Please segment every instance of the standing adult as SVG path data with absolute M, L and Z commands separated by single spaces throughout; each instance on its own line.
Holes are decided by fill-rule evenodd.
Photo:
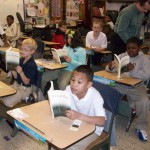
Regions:
M 131 37 L 135 36 L 139 37 L 140 35 L 141 28 L 144 18 L 144 13 L 150 10 L 150 1 L 148 0 L 138 0 L 138 1 L 132 4 L 125 8 L 120 12 L 116 22 L 115 24 L 114 31 L 115 31 L 111 39 L 111 48 L 112 52 L 118 54 L 122 53 L 126 51 L 126 41 Z

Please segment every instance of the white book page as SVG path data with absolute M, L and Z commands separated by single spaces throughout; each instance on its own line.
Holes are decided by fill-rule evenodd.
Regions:
M 122 58 L 121 61 L 121 67 L 126 66 L 129 62 L 129 56 L 126 56 Z

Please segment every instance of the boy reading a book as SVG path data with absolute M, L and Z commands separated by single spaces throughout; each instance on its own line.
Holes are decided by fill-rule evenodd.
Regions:
M 103 128 L 105 120 L 105 110 L 103 107 L 103 99 L 98 91 L 93 87 L 92 88 L 93 73 L 92 69 L 86 65 L 83 65 L 79 66 L 73 71 L 71 79 L 70 84 L 66 89 L 70 94 L 71 98 L 71 110 L 67 110 L 66 112 L 66 116 L 70 119 L 73 120 L 77 119 L 86 122 L 91 123 L 96 125 L 96 128 L 95 133 L 94 133 L 76 144 L 69 148 L 67 149 L 85 149 L 89 143 L 96 139 L 101 133 L 103 130 Z
M 32 90 L 32 85 L 36 85 L 37 81 L 37 74 L 38 74 L 37 70 L 37 66 L 32 56 L 37 48 L 37 44 L 33 39 L 29 38 L 30 39 L 25 39 L 22 43 L 21 47 L 20 52 L 22 56 L 22 57 L 20 60 L 20 64 L 15 69 L 15 71 L 12 71 L 12 74 L 15 79 L 15 83 L 11 86 L 16 89 L 16 94 L 9 96 L 3 97 L 2 100 L 7 107 L 12 107 L 16 105 L 18 103 L 22 101 L 20 100 L 25 100 L 31 94 Z
M 139 38 L 135 37 L 132 37 L 127 40 L 126 48 L 127 50 L 126 52 L 119 55 L 119 56 L 117 57 L 122 58 L 126 56 L 129 56 L 129 63 L 124 70 L 124 73 L 122 73 L 131 77 L 141 79 L 143 82 L 136 85 L 134 86 L 129 86 L 124 84 L 116 83 L 115 85 L 115 89 L 116 89 L 121 93 L 127 96 L 128 100 L 129 103 L 132 108 L 136 109 L 137 120 L 136 121 L 136 126 L 135 126 L 137 134 L 140 140 L 145 141 L 149 140 L 148 139 L 146 131 L 145 131 L 148 124 L 149 101 L 149 99 L 146 91 L 146 89 L 143 84 L 144 81 L 148 80 L 150 77 L 150 72 L 149 70 L 150 66 L 150 62 L 148 58 L 145 54 L 141 53 L 140 50 L 141 42 Z M 112 62 L 106 66 L 106 68 L 107 71 L 116 72 L 116 69 L 115 62 Z

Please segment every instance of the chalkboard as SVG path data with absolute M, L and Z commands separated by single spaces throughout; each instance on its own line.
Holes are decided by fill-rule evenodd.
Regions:
M 18 10 L 23 18 L 24 18 L 23 4 L 23 0 L 0 0 L 0 22 L 2 25 L 6 24 L 6 17 L 9 15 L 13 15 L 16 23 L 17 22 L 18 22 L 17 18 L 16 17 L 16 13 Z

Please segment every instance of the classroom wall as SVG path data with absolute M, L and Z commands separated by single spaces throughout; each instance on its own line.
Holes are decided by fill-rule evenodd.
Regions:
M 18 21 L 16 17 L 16 12 L 19 11 L 23 18 L 24 14 L 23 7 L 23 0 L 0 0 L 0 8 L 1 6 L 0 11 L 0 23 L 3 24 L 1 25 L 6 24 L 6 19 L 7 15 L 13 15 L 15 19 L 15 22 L 19 22 Z
M 106 10 L 119 10 L 121 6 L 123 3 L 110 3 L 106 2 Z

